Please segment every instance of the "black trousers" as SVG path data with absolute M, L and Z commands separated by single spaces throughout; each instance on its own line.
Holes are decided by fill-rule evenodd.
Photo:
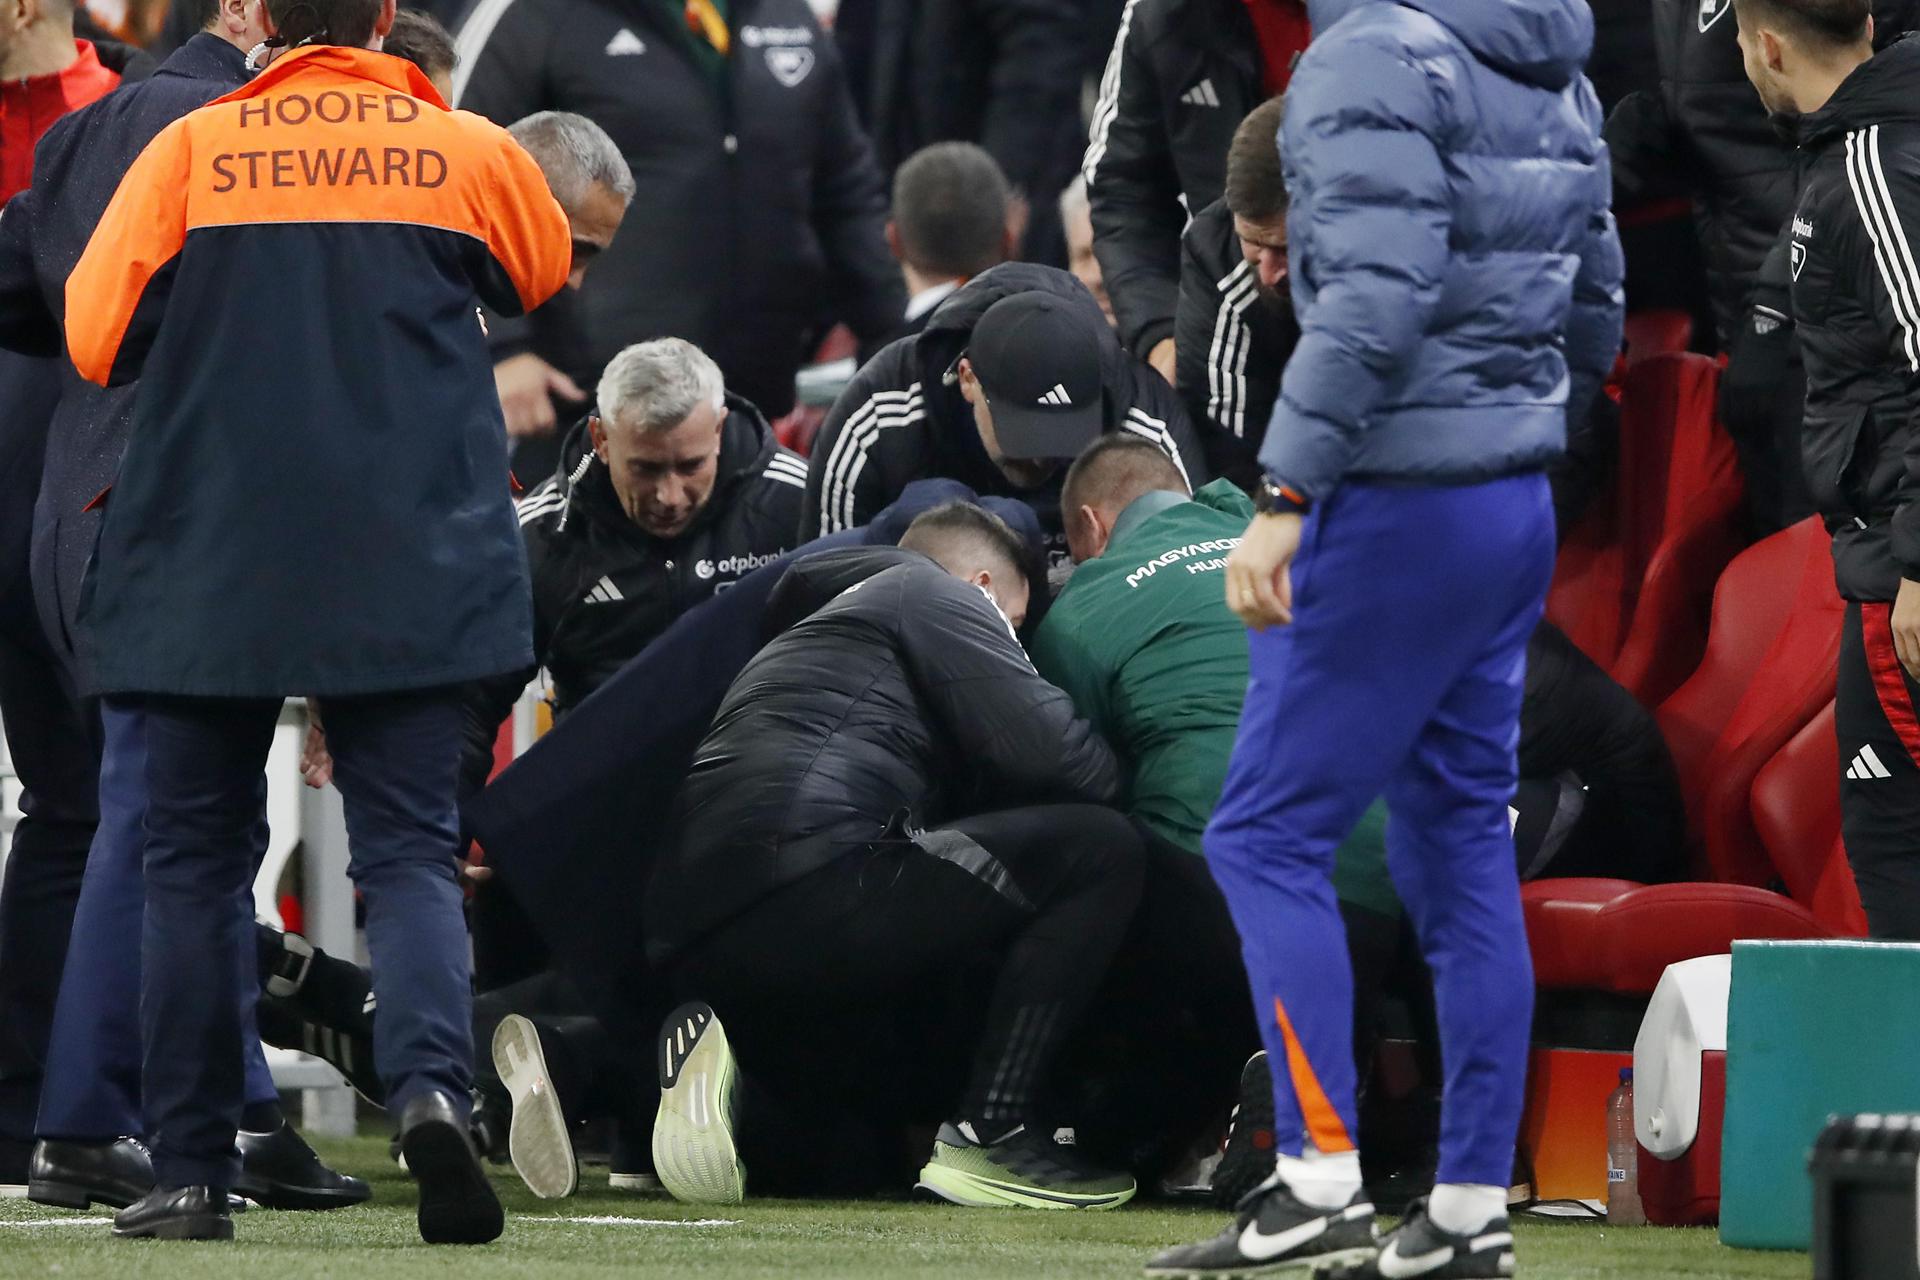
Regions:
M 1034 1119 L 1063 1045 L 1103 983 L 1141 895 L 1143 854 L 1140 836 L 1125 817 L 1102 807 L 1058 804 L 979 815 L 909 839 L 873 843 L 769 896 L 682 955 L 672 974 L 677 993 L 710 1002 L 725 1022 L 753 1096 L 765 1098 L 741 1117 L 743 1156 L 763 1187 L 768 1166 L 749 1119 L 777 1111 L 792 1129 L 802 1116 L 850 1115 L 885 1124 L 962 1117 L 992 1125 Z M 778 1182 L 798 1191 L 807 1171 L 794 1168 Z
M 0 711 L 13 765 L 24 786 L 21 821 L 14 833 L 0 896 L 0 1137 L 23 1142 L 32 1140 L 52 1018 L 97 812 L 98 751 L 90 721 L 68 684 L 65 671 L 47 647 L 28 603 L 21 599 L 19 610 L 0 606 Z
M 1842 815 L 1844 843 L 1874 939 L 1920 942 L 1920 763 L 1920 715 L 1916 715 L 1916 684 L 1900 665 L 1891 639 L 1889 603 L 1850 603 L 1846 611 L 1837 680 L 1836 729 L 1840 747 Z

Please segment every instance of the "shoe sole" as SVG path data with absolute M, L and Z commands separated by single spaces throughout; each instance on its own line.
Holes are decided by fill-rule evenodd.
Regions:
M 83 1211 L 98 1205 L 104 1205 L 117 1210 L 127 1208 L 137 1200 L 138 1196 L 128 1197 L 112 1193 L 103 1193 L 79 1184 L 34 1179 L 28 1184 L 27 1197 L 31 1202 L 51 1207 Z
M 1307 1259 L 1290 1259 L 1261 1264 L 1251 1264 L 1224 1269 L 1205 1269 L 1144 1266 L 1142 1274 L 1155 1280 L 1229 1280 L 1236 1277 L 1259 1277 L 1285 1275 L 1292 1272 L 1322 1280 L 1348 1268 L 1364 1267 L 1378 1256 L 1376 1248 L 1356 1248 L 1337 1251 Z
M 273 1211 L 324 1212 L 365 1203 L 372 1198 L 371 1188 L 326 1190 L 281 1183 L 265 1183 L 257 1185 L 237 1184 L 233 1193 L 265 1209 Z
M 662 1186 L 678 1201 L 694 1204 L 736 1204 L 744 1200 L 745 1174 L 731 1130 L 737 1068 L 723 1027 L 708 1005 L 693 1002 L 675 1011 L 664 1024 L 659 1055 L 661 1098 L 654 1125 L 651 1143 L 656 1172 Z
M 664 1188 L 659 1177 L 650 1174 L 632 1173 L 609 1173 L 609 1189 L 637 1193 L 659 1192 Z
M 1265 1051 L 1250 1058 L 1243 1068 L 1238 1091 L 1239 1097 L 1232 1133 L 1213 1176 L 1213 1198 L 1218 1207 L 1230 1210 L 1274 1172 L 1275 1152 L 1270 1140 L 1275 1126 L 1272 1082 Z M 1263 1152 L 1251 1135 L 1263 1131 L 1269 1135 L 1270 1146 Z
M 956 1205 L 984 1208 L 1023 1208 L 1045 1210 L 1083 1210 L 1098 1211 L 1116 1208 L 1130 1201 L 1137 1192 L 1137 1186 L 1114 1192 L 1081 1194 L 1045 1191 L 1019 1184 L 1002 1182 L 935 1163 L 930 1163 L 922 1169 L 915 1189 Z
M 407 1168 L 421 1186 L 417 1225 L 422 1239 L 429 1244 L 483 1244 L 498 1238 L 504 1228 L 504 1211 L 465 1135 L 458 1127 L 445 1121 L 418 1124 L 402 1139 Z
M 169 1219 L 146 1227 L 128 1230 L 115 1226 L 112 1230 L 113 1237 L 122 1239 L 186 1240 L 197 1241 L 231 1241 L 234 1237 L 234 1225 L 229 1218 L 210 1214 Z
M 578 1163 L 561 1103 L 553 1088 L 536 1028 L 522 1015 L 509 1015 L 496 1027 L 491 1046 L 493 1063 L 512 1100 L 508 1147 L 513 1167 L 536 1197 L 556 1200 L 572 1195 L 579 1185 Z

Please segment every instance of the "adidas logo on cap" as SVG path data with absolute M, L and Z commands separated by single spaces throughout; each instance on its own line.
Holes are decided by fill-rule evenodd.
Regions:
M 605 54 L 609 56 L 617 56 L 645 54 L 647 45 L 629 28 L 623 28 L 612 37 L 605 48 Z
M 1052 389 L 1039 399 L 1038 404 L 1056 407 L 1072 407 L 1073 401 L 1063 384 L 1056 383 Z

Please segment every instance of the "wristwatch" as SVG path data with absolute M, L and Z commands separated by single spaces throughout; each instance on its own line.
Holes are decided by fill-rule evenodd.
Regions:
M 1278 514 L 1287 513 L 1304 515 L 1311 509 L 1311 502 L 1291 487 L 1263 476 L 1255 495 L 1255 507 L 1260 514 Z

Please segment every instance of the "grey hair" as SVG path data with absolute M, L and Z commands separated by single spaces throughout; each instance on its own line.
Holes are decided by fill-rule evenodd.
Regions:
M 587 117 L 568 112 L 544 111 L 526 117 L 509 126 L 509 132 L 541 169 L 557 202 L 570 211 L 577 208 L 594 186 L 605 186 L 625 201 L 635 193 L 635 181 L 624 157 L 607 133 Z
M 597 406 L 602 423 L 628 425 L 644 431 L 665 431 L 677 426 L 702 404 L 724 412 L 724 379 L 716 363 L 695 345 L 680 338 L 661 338 L 627 347 L 608 364 L 596 389 Z

